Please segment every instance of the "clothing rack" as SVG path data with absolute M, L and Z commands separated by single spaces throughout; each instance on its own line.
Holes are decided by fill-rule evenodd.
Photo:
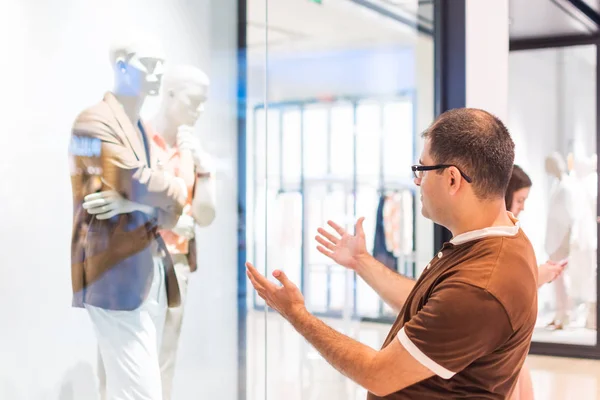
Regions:
M 402 165 L 393 163 L 394 153 L 388 152 L 396 147 L 395 141 L 386 143 L 391 134 L 396 133 L 386 116 L 385 105 L 392 102 L 406 102 L 412 105 L 412 115 L 407 114 L 407 118 L 412 118 L 411 131 L 416 127 L 416 98 L 414 92 L 410 91 L 390 97 L 380 98 L 372 96 L 344 99 L 335 99 L 330 102 L 323 102 L 318 99 L 269 104 L 269 109 L 278 112 L 273 117 L 272 123 L 277 125 L 270 128 L 267 119 L 261 131 L 265 138 L 261 143 L 265 154 L 269 154 L 268 137 L 274 136 L 280 154 L 271 164 L 266 160 L 260 175 L 256 175 L 257 159 L 254 159 L 254 186 L 266 189 L 272 194 L 296 193 L 301 196 L 302 210 L 302 241 L 300 255 L 300 280 L 298 284 L 303 291 L 308 288 L 307 301 L 310 296 L 310 277 L 312 262 L 307 241 L 310 237 L 307 214 L 313 206 L 309 199 L 318 198 L 322 192 L 340 191 L 349 196 L 360 197 L 363 192 L 369 195 L 379 196 L 394 192 L 410 192 L 414 201 L 417 188 L 414 183 L 410 169 L 410 163 L 414 161 L 416 140 L 412 140 L 412 149 L 403 148 Z M 347 117 L 353 119 L 353 132 L 343 139 L 352 141 L 354 167 L 340 174 L 334 174 L 331 155 L 334 150 L 331 109 L 339 102 L 352 106 L 352 114 Z M 320 104 L 327 108 L 326 133 L 324 158 L 307 160 L 306 155 L 304 114 L 310 110 L 309 106 Z M 350 270 L 346 270 L 345 275 L 346 284 L 345 293 L 354 300 L 344 304 L 343 310 L 330 308 L 329 289 L 327 289 L 328 300 L 323 311 L 315 313 L 325 316 L 341 317 L 347 322 L 353 317 L 369 318 L 373 321 L 382 322 L 389 316 L 383 316 L 381 304 L 379 308 L 379 316 L 372 317 L 357 314 L 357 277 Z M 283 124 L 285 112 L 299 112 L 298 125 L 292 134 L 301 136 L 298 141 L 300 158 L 298 176 L 295 169 L 290 176 L 284 172 L 284 136 L 286 132 Z M 379 121 L 368 128 L 358 129 L 358 108 L 364 102 L 380 104 Z M 362 158 L 362 164 L 369 167 L 370 173 L 366 174 L 362 173 L 358 165 L 359 141 L 366 140 L 378 147 L 380 156 L 373 159 Z M 350 202 L 344 201 L 339 203 L 339 212 L 346 216 L 344 223 L 352 225 L 356 219 L 358 199 Z M 305 164 L 312 162 L 324 162 L 321 169 L 324 175 L 314 176 L 308 175 Z M 259 131 L 256 124 L 258 112 L 264 112 L 265 105 L 254 106 L 253 122 L 255 135 Z M 411 268 L 415 254 L 406 254 L 402 263 Z M 332 266 L 328 266 L 327 287 L 330 283 Z M 260 250 L 266 252 L 266 237 Z M 254 308 L 263 309 L 256 304 L 256 296 L 254 296 Z M 254 242 L 254 252 L 259 250 Z M 385 159 L 389 160 L 389 165 L 385 165 Z M 376 169 L 371 163 L 378 163 Z M 257 141 L 254 135 L 255 147 Z M 407 132 L 403 130 L 397 134 Z

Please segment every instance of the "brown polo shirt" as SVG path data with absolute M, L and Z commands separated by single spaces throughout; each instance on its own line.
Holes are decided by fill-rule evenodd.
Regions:
M 537 315 L 537 264 L 531 244 L 517 224 L 511 227 L 493 227 L 460 235 L 444 245 L 422 274 L 409 296 L 383 345 L 387 346 L 394 340 L 399 340 L 411 355 L 436 375 L 388 396 L 384 399 L 505 399 L 512 391 L 528 351 Z M 373 400 L 381 398 L 369 393 L 367 398 Z

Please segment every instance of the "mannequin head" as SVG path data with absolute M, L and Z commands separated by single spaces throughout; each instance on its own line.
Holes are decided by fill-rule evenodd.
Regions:
M 162 109 L 165 117 L 168 121 L 169 125 L 177 127 L 184 125 L 193 126 L 204 111 L 204 105 L 207 100 L 210 82 L 208 77 L 201 69 L 191 66 L 176 66 L 165 73 L 162 86 Z
M 139 39 L 130 37 L 114 43 L 111 47 L 110 52 L 110 61 L 114 70 L 115 84 L 113 92 L 118 96 L 137 97 L 154 96 L 158 95 L 163 72 L 163 65 L 165 57 L 162 49 L 158 42 L 149 38 Z
M 548 174 L 556 178 L 561 179 L 564 174 L 566 174 L 567 170 L 565 161 L 559 152 L 554 152 L 546 158 L 545 163 L 545 169 Z
M 516 217 L 525 209 L 525 202 L 528 197 L 532 182 L 528 175 L 517 165 L 514 165 L 513 170 L 505 196 L 506 208 L 509 211 Z

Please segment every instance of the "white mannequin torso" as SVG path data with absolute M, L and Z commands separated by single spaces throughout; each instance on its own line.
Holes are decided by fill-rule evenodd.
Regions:
M 151 119 L 150 124 L 155 132 L 160 136 L 169 148 L 177 148 L 179 135 L 184 131 L 189 135 L 193 131 L 193 127 L 197 122 L 203 111 L 208 91 L 208 79 L 199 81 L 198 74 L 204 79 L 204 73 L 191 67 L 180 67 L 180 70 L 176 69 L 166 76 L 162 95 L 163 99 L 155 116 Z M 198 225 L 203 226 L 211 225 L 216 213 L 214 171 L 202 171 L 195 165 L 190 150 L 180 150 L 179 155 L 181 166 L 179 176 L 183 178 L 189 186 L 195 186 L 191 207 L 191 214 Z M 211 156 L 204 151 L 198 140 L 198 150 L 201 159 L 207 159 Z M 196 178 L 194 171 L 211 174 L 207 177 Z

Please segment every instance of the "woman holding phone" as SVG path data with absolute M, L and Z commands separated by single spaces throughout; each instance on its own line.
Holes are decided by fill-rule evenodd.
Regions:
M 519 166 L 515 165 L 513 171 L 505 197 L 506 207 L 516 218 L 525 208 L 525 203 L 528 197 L 532 182 L 529 177 Z M 525 363 L 521 370 L 517 384 L 510 400 L 533 400 L 534 396 L 533 387 L 529 370 Z M 560 263 L 556 263 L 548 261 L 538 267 L 538 288 L 547 283 L 551 282 L 559 276 L 563 271 L 567 263 L 566 260 Z

